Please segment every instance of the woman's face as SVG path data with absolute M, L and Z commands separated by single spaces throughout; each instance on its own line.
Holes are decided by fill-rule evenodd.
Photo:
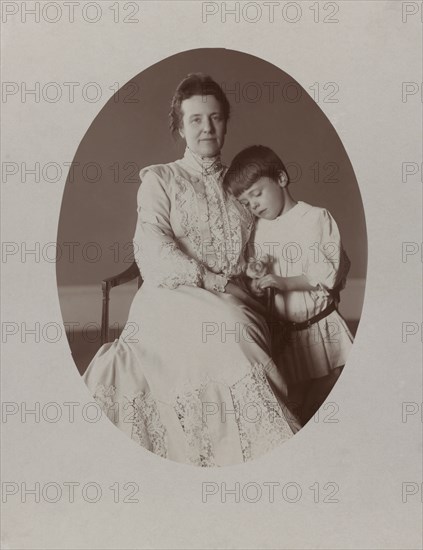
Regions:
M 195 153 L 203 157 L 212 157 L 219 154 L 224 143 L 224 139 L 226 132 L 226 122 L 223 115 L 222 108 L 218 100 L 212 95 L 195 95 L 182 101 L 181 108 L 183 116 L 182 121 L 182 125 L 179 131 L 180 135 L 184 138 L 188 147 Z

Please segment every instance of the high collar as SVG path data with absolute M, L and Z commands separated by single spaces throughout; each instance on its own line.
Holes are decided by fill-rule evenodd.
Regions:
M 184 155 L 183 159 L 190 167 L 204 175 L 213 175 L 219 172 L 223 169 L 223 164 L 222 166 L 220 155 L 218 155 L 211 157 L 203 157 L 193 152 L 187 145 Z

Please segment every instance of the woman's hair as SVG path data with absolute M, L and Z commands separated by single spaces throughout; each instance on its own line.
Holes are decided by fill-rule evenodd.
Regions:
M 283 171 L 289 177 L 286 168 L 282 161 L 274 151 L 268 147 L 260 145 L 255 145 L 244 149 L 234 157 L 228 170 L 225 175 L 223 182 L 223 186 L 226 191 L 230 189 L 235 196 L 237 197 L 247 190 L 262 177 L 268 177 L 276 182 Z
M 208 95 L 212 95 L 218 100 L 221 105 L 225 122 L 229 119 L 230 111 L 230 104 L 225 94 L 220 86 L 208 75 L 201 73 L 191 73 L 179 83 L 171 102 L 171 109 L 169 113 L 169 124 L 172 135 L 181 127 L 183 115 L 181 107 L 182 101 L 196 95 L 204 96 Z

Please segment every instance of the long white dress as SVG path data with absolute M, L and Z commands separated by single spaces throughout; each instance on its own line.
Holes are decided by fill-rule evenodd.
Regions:
M 247 210 L 231 196 L 225 195 L 221 185 L 224 169 L 217 158 L 209 167 L 187 148 L 183 159 L 172 163 L 147 167 L 140 172 L 141 184 L 138 195 L 138 218 L 134 241 L 134 254 L 144 280 L 131 305 L 128 321 L 138 332 L 127 338 L 125 329 L 120 338 L 101 347 L 84 374 L 84 380 L 110 420 L 142 446 L 162 457 L 196 466 L 224 466 L 251 460 L 273 449 L 293 435 L 296 425 L 283 405 L 285 383 L 269 355 L 269 334 L 263 319 L 231 294 L 221 292 L 224 276 L 236 280 L 244 261 L 244 251 L 254 223 Z M 212 278 L 214 290 L 202 288 L 205 271 Z

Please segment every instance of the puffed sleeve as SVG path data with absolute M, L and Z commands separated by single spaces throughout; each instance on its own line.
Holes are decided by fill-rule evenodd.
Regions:
M 314 242 L 311 242 L 307 249 L 306 260 L 303 266 L 303 272 L 311 285 L 317 286 L 322 290 L 329 292 L 335 288 L 343 288 L 350 266 L 350 262 L 348 257 L 343 249 L 339 229 L 334 219 L 328 211 L 324 209 L 319 209 L 319 212 L 313 221 L 310 233 L 314 235 Z
M 166 189 L 167 185 L 163 178 L 150 168 L 146 168 L 140 171 L 141 184 L 137 197 L 137 210 L 138 214 L 137 223 L 134 239 L 134 256 L 144 280 L 157 286 L 161 286 L 173 289 L 181 285 L 202 286 L 202 268 L 198 262 L 181 251 L 177 245 L 170 221 L 170 213 L 171 201 Z

